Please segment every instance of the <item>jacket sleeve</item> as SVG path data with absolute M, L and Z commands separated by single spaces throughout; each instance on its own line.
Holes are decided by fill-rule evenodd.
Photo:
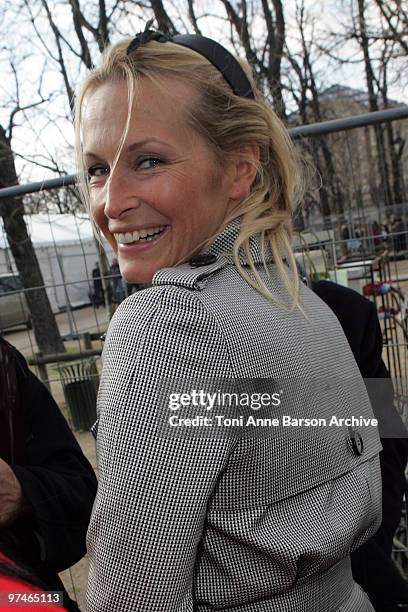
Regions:
M 37 536 L 41 561 L 47 571 L 58 572 L 71 566 L 84 556 L 86 549 L 86 532 L 97 487 L 96 477 L 90 464 L 83 453 L 54 400 L 44 385 L 26 368 L 24 376 L 19 377 L 19 382 L 26 435 L 25 464 L 12 466 L 31 509 L 31 516 L 26 520 Z
M 234 443 L 232 439 L 225 436 L 204 436 L 187 428 L 173 432 L 167 426 L 170 413 L 168 391 L 192 388 L 197 380 L 230 376 L 229 360 L 224 341 L 215 321 L 190 291 L 172 287 L 156 287 L 134 295 L 123 303 L 115 315 L 105 344 L 103 372 L 99 400 L 99 423 L 97 443 L 100 484 L 88 534 L 90 569 L 87 603 L 89 611 L 137 610 L 141 612 L 164 611 L 193 611 L 192 589 L 197 548 L 204 525 L 207 504 L 218 477 L 224 468 Z M 193 416 L 194 411 L 182 410 L 177 414 Z

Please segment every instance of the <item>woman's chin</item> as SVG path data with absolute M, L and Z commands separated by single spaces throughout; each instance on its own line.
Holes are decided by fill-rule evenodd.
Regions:
M 130 284 L 151 283 L 152 279 L 154 275 L 157 270 L 151 271 L 153 270 L 127 270 L 121 268 L 121 273 L 122 277 L 126 282 Z

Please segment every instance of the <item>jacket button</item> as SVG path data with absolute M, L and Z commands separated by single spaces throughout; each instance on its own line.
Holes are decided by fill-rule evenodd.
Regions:
M 209 265 L 215 263 L 217 259 L 216 255 L 209 253 L 205 253 L 194 256 L 190 259 L 189 263 L 191 267 L 200 267 Z
M 363 452 L 364 448 L 363 440 L 362 437 L 359 432 L 352 427 L 349 427 L 348 429 L 350 441 L 351 441 L 351 446 L 353 451 L 356 456 L 361 456 Z

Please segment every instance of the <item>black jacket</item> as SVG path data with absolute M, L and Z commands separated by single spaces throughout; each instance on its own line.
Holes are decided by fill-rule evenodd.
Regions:
M 382 359 L 382 334 L 374 304 L 354 291 L 329 281 L 312 282 L 312 289 L 335 313 L 343 329 L 368 389 L 374 413 L 378 420 L 383 449 L 380 456 L 382 479 L 382 508 L 383 514 L 382 523 L 376 534 L 352 555 L 353 576 L 371 598 L 377 612 L 398 610 L 392 603 L 408 603 L 408 584 L 402 580 L 391 559 L 393 537 L 400 522 L 403 496 L 406 484 L 404 471 L 407 463 L 408 449 L 408 434 L 394 406 L 393 397 L 393 388 L 389 373 Z M 381 379 L 378 385 L 371 379 Z M 395 431 L 395 438 L 388 437 Z
M 82 558 L 86 551 L 86 533 L 97 485 L 96 477 L 90 464 L 84 455 L 56 403 L 47 389 L 30 371 L 22 355 L 8 345 L 13 350 L 16 360 L 17 398 L 13 423 L 15 441 L 18 448 L 17 456 L 11 466 L 21 485 L 31 512 L 28 518 L 18 520 L 11 526 L 0 531 L 0 551 L 3 543 L 5 549 L 11 551 L 35 572 L 50 590 L 62 590 L 57 573 L 70 567 Z M 0 408 L 0 429 L 4 432 L 4 422 L 7 407 L 3 404 Z M 5 341 L 0 339 L 4 346 Z

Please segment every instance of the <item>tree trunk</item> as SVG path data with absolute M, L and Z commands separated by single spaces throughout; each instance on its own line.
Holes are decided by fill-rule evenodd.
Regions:
M 388 143 L 391 162 L 393 190 L 393 195 L 395 204 L 399 204 L 403 202 L 403 190 L 400 164 L 403 147 L 398 147 L 398 139 L 394 136 L 394 130 L 390 121 L 386 126 Z
M 286 112 L 285 105 L 282 93 L 282 82 L 281 67 L 285 37 L 285 24 L 283 6 L 281 0 L 272 0 L 275 15 L 275 19 L 270 20 L 273 24 L 273 33 L 269 32 L 268 37 L 270 41 L 268 75 L 268 81 L 273 100 L 274 108 L 275 111 L 281 119 L 286 119 Z M 264 13 L 265 7 L 268 3 L 264 1 Z M 268 20 L 265 22 L 268 24 Z
M 326 183 L 324 179 L 324 172 L 321 161 L 319 153 L 319 146 L 316 138 L 312 138 L 311 148 L 312 152 L 313 160 L 317 171 L 322 180 L 322 183 L 319 191 L 320 201 L 320 205 L 321 213 L 323 218 L 324 226 L 329 227 L 331 223 L 331 213 L 332 213 L 329 194 Z
M 335 165 L 332 153 L 328 144 L 327 137 L 321 137 L 316 139 L 321 150 L 324 163 L 324 171 L 322 167 L 323 188 L 325 189 L 329 209 L 340 214 L 344 214 L 344 197 L 338 180 L 336 180 L 336 172 Z M 314 121 L 320 124 L 323 120 L 320 103 L 319 94 L 309 53 L 302 30 L 303 49 L 305 66 L 309 74 L 309 87 L 312 95 L 311 106 Z
M 404 147 L 404 140 L 399 136 L 395 137 L 395 129 L 391 121 L 386 124 L 386 132 L 388 144 L 389 156 L 391 164 L 393 198 L 395 204 L 399 204 L 403 202 L 403 188 L 401 172 L 401 158 Z M 383 77 L 382 95 L 384 108 L 387 108 L 389 103 L 388 98 L 387 73 L 386 66 L 384 66 L 383 71 L 384 76 Z
M 366 149 L 367 161 L 367 175 L 369 191 L 372 204 L 378 209 L 379 219 L 381 215 L 381 204 L 379 199 L 379 195 L 376 182 L 375 172 L 375 168 L 373 156 L 373 146 L 371 136 L 371 128 L 367 126 L 364 130 L 364 140 Z
M 43 353 L 53 353 L 64 352 L 65 348 L 45 290 L 43 278 L 32 242 L 28 233 L 24 218 L 24 207 L 21 197 L 9 197 L 0 199 L 0 214 L 3 220 L 7 238 L 19 274 L 24 288 L 29 289 L 25 294 L 32 318 L 34 334 L 39 350 Z M 4 130 L 0 125 L 0 188 L 18 184 L 13 154 Z M 39 287 L 39 289 L 30 290 L 34 287 Z
M 374 77 L 369 50 L 369 40 L 367 34 L 365 16 L 365 0 L 358 0 L 359 21 L 360 33 L 360 44 L 363 52 L 369 103 L 369 108 L 371 112 L 379 111 L 378 106 L 377 97 L 374 90 Z M 393 203 L 389 180 L 389 173 L 385 146 L 383 129 L 381 125 L 377 124 L 374 128 L 376 139 L 378 158 L 378 169 L 380 181 L 379 188 L 383 190 L 385 205 L 390 205 Z

